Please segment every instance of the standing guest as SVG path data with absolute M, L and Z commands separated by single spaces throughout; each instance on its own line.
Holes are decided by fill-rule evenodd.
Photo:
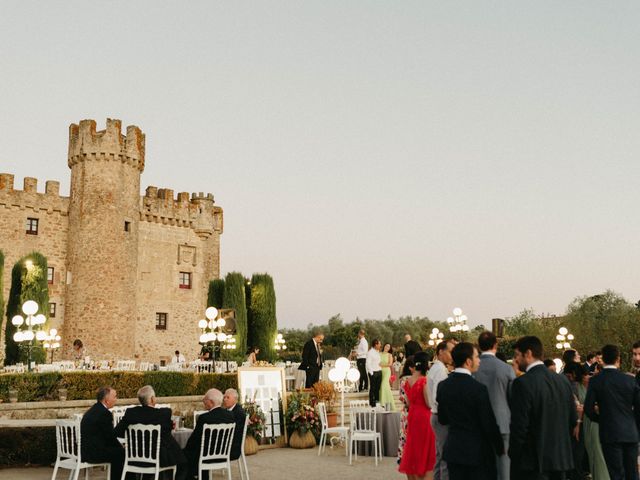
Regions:
M 478 338 L 478 345 L 481 352 L 480 359 L 480 366 L 473 376 L 481 383 L 487 387 L 491 404 L 503 441 L 503 451 L 508 450 L 509 440 L 509 427 L 511 414 L 508 402 L 512 383 L 516 377 L 512 368 L 507 364 L 496 357 L 498 345 L 497 337 L 492 332 L 486 331 L 480 334 Z M 508 455 L 499 455 L 496 460 L 498 480 L 509 480 L 510 463 Z
M 250 365 L 248 366 L 253 366 L 257 361 L 257 355 L 259 354 L 260 350 L 259 348 L 254 346 L 254 347 L 249 348 L 248 352 L 247 353 L 247 357 L 246 362 Z
M 361 392 L 368 388 L 368 377 L 366 369 L 366 361 L 368 349 L 368 343 L 365 337 L 365 330 L 361 329 L 358 333 L 358 342 L 356 346 L 355 346 L 357 358 L 356 362 L 358 370 L 360 373 L 360 377 L 358 385 L 358 391 Z
M 321 344 L 324 338 L 323 333 L 317 333 L 314 337 L 306 342 L 303 347 L 302 356 L 302 361 L 298 369 L 306 372 L 305 388 L 311 388 L 314 384 L 318 382 L 322 365 L 322 361 Z
M 640 387 L 640 341 L 636 341 L 632 346 L 632 361 L 634 370 L 633 373 L 635 374 L 636 382 Z
M 590 380 L 587 392 L 584 409 L 587 416 L 592 420 L 599 423 L 599 432 L 602 449 L 611 480 L 638 480 L 637 464 L 640 421 L 640 389 L 632 377 L 619 371 L 620 361 L 620 352 L 618 347 L 614 345 L 607 345 L 602 348 L 602 355 L 604 364 L 603 371 Z
M 572 362 L 576 362 L 580 364 L 581 360 L 579 353 L 574 349 L 569 349 L 564 351 L 562 357 L 563 368 L 564 370 L 564 366 Z
M 409 401 L 407 395 L 410 385 L 408 378 L 413 374 L 411 369 L 415 369 L 415 363 L 414 363 L 413 357 L 407 359 L 404 364 L 403 370 L 400 377 L 399 399 L 402 404 L 402 408 L 400 420 L 400 430 L 398 448 L 398 458 L 397 460 L 398 466 L 401 462 L 402 454 L 406 438 L 408 417 Z
M 81 460 L 90 463 L 111 463 L 111 480 L 120 480 L 124 463 L 124 449 L 116 437 L 113 426 L 113 416 L 110 410 L 115 404 L 117 399 L 117 391 L 109 387 L 101 387 L 97 393 L 97 402 L 83 415 L 80 426 L 81 444 Z
M 203 404 L 207 412 L 198 416 L 196 424 L 193 432 L 189 438 L 183 451 L 186 456 L 188 461 L 190 479 L 198 475 L 198 467 L 204 424 L 226 424 L 235 423 L 234 415 L 226 409 L 222 408 L 223 396 L 222 392 L 214 388 L 206 392 L 203 399 Z
M 246 414 L 242 407 L 238 402 L 239 395 L 236 389 L 230 388 L 225 391 L 223 399 L 223 406 L 234 415 L 236 425 L 230 453 L 231 460 L 235 460 L 239 458 L 241 454 L 241 450 L 242 446 L 244 429 L 247 418 Z
M 79 339 L 75 339 L 73 343 L 73 351 L 72 353 L 74 361 L 79 361 L 84 362 L 84 359 L 86 355 L 86 352 L 84 348 L 83 342 Z
M 585 437 L 583 417 L 584 410 L 583 410 L 586 394 L 586 387 L 584 386 L 583 379 L 585 375 L 585 368 L 581 363 L 575 362 L 569 362 L 562 371 L 569 381 L 573 392 L 578 418 L 578 427 L 577 431 L 572 438 L 574 464 L 574 468 L 569 477 L 573 480 L 582 480 L 586 474 L 583 470 L 586 454 Z
M 442 459 L 443 448 L 447 438 L 448 427 L 438 421 L 437 389 L 439 384 L 448 377 L 448 367 L 452 361 L 451 354 L 454 344 L 450 341 L 442 341 L 436 347 L 436 359 L 431 368 L 428 375 L 427 382 L 431 412 L 431 425 L 435 435 L 436 441 L 436 460 L 434 474 L 434 480 L 448 480 L 448 475 L 446 462 Z
M 552 480 L 564 478 L 565 474 L 573 469 L 571 438 L 577 424 L 577 416 L 573 395 L 568 381 L 562 376 L 549 371 L 543 364 L 543 348 L 541 340 L 534 336 L 520 337 L 516 343 L 514 360 L 525 373 L 514 381 L 512 386 L 511 409 L 510 442 L 509 455 L 511 459 L 511 478 L 515 480 Z
M 372 346 L 367 354 L 366 363 L 366 368 L 369 379 L 369 402 L 371 407 L 374 407 L 379 401 L 380 390 L 382 375 L 380 363 L 380 352 L 379 354 L 381 342 L 375 338 L 372 342 Z
M 597 366 L 596 352 L 589 352 L 586 357 L 586 361 L 584 365 L 585 372 L 588 374 L 592 374 L 596 372 L 595 371 Z
M 524 373 L 520 368 L 518 362 L 515 361 L 515 357 L 511 362 L 511 366 L 517 378 L 523 375 Z M 545 366 L 548 366 L 546 365 L 548 364 L 544 363 Z M 555 363 L 554 366 L 555 367 Z M 555 372 L 555 368 L 554 369 Z
M 429 358 L 426 352 L 418 352 L 413 356 L 414 364 L 410 369 L 412 375 L 404 382 L 407 395 L 408 414 L 406 439 L 399 468 L 399 472 L 406 474 L 409 480 L 418 480 L 430 477 L 435 465 L 435 437 L 430 424 L 429 392 L 427 386 L 426 372 L 428 368 Z
M 469 342 L 461 342 L 453 348 L 451 354 L 455 369 L 448 378 L 439 383 L 437 397 L 439 422 L 449 427 L 447 440 L 444 446 L 443 458 L 447 463 L 450 480 L 492 480 L 496 478 L 496 456 L 504 456 L 504 443 L 493 412 L 487 387 L 471 377 L 481 364 L 477 349 Z
M 116 437 L 121 438 L 127 438 L 125 433 L 130 425 L 138 424 L 149 425 L 161 425 L 160 440 L 160 466 L 163 467 L 177 465 L 177 470 L 176 479 L 179 480 L 186 478 L 187 472 L 187 461 L 179 445 L 172 435 L 172 412 L 170 408 L 155 408 L 156 402 L 155 391 L 149 384 L 140 388 L 137 393 L 137 396 L 141 406 L 137 407 L 127 408 L 124 415 L 116 427 L 115 432 Z
M 185 363 L 186 361 L 184 355 L 179 352 L 179 350 L 177 350 L 174 352 L 174 356 L 172 358 L 171 362 L 172 364 L 176 364 Z
M 392 393 L 390 380 L 391 376 L 391 368 L 393 364 L 392 348 L 389 343 L 385 343 L 382 353 L 380 354 L 381 380 L 380 393 L 379 397 L 381 405 L 385 407 L 389 406 L 390 411 L 395 411 L 395 401 Z
M 414 355 L 418 352 L 423 350 L 420 345 L 417 341 L 413 340 L 410 334 L 405 334 L 405 342 L 404 347 L 406 358 Z
M 557 367 L 555 362 L 551 359 L 548 359 L 548 358 L 543 361 L 545 367 L 547 367 L 547 369 L 554 373 L 557 373 Z

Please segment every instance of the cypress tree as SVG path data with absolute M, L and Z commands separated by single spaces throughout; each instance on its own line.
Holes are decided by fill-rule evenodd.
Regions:
M 19 347 L 13 340 L 13 335 L 17 329 L 11 322 L 12 317 L 19 314 L 23 316 L 22 305 L 28 300 L 35 300 L 40 308 L 36 314 L 42 313 L 48 318 L 49 298 L 47 276 L 47 258 L 37 252 L 33 252 L 17 261 L 12 270 L 12 280 L 7 308 L 7 319 L 5 341 L 5 364 L 13 364 L 20 360 L 27 361 L 26 354 L 21 353 Z M 45 361 L 45 352 L 40 344 L 32 350 L 32 360 L 41 363 Z M 48 329 L 48 321 L 40 328 L 44 330 Z M 31 266 L 27 269 L 26 262 L 31 261 Z
M 251 312 L 251 286 L 249 277 L 244 279 L 245 299 L 245 303 L 247 307 L 247 347 L 253 347 L 255 344 L 253 336 L 253 332 L 251 327 L 252 323 Z
M 236 334 L 236 344 L 237 352 L 243 355 L 246 351 L 247 347 L 247 308 L 245 300 L 245 283 L 243 275 L 237 272 L 230 272 L 225 276 L 224 285 L 223 308 L 231 308 L 235 309 Z
M 251 323 L 250 328 L 254 345 L 260 348 L 260 357 L 271 360 L 276 357 L 274 346 L 277 333 L 276 304 L 276 299 L 275 290 L 272 277 L 267 274 L 254 274 L 251 279 L 251 294 L 250 313 Z
M 4 260 L 4 254 L 2 250 L 0 250 L 0 330 L 1 332 L 3 317 L 4 319 Z
M 223 308 L 224 291 L 225 287 L 225 283 L 224 279 L 214 279 L 209 282 L 207 306 L 212 306 L 218 309 Z

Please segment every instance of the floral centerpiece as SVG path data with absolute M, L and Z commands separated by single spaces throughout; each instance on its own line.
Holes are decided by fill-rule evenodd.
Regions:
M 251 366 L 258 367 L 268 367 L 273 366 L 270 362 L 262 360 L 256 362 Z
M 262 409 L 255 401 L 248 400 L 243 404 L 243 408 L 247 416 L 247 434 L 245 442 L 245 454 L 249 455 L 257 453 L 258 449 L 258 443 L 261 439 L 265 429 L 266 417 Z
M 313 448 L 316 444 L 316 437 L 318 437 L 321 429 L 320 420 L 316 411 L 315 407 L 317 400 L 309 394 L 304 392 L 293 392 L 289 398 L 286 415 L 286 420 L 288 428 L 292 432 L 290 436 L 290 446 L 293 448 Z

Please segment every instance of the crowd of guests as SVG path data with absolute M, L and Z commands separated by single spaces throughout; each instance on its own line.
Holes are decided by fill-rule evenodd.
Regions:
M 634 376 L 620 371 L 620 348 L 614 345 L 605 345 L 600 352 L 589 354 L 584 364 L 575 350 L 565 352 L 560 372 L 554 361 L 544 361 L 542 341 L 534 336 L 521 337 L 515 344 L 513 367 L 498 355 L 498 340 L 492 332 L 482 332 L 476 345 L 466 342 L 444 341 L 437 345 L 433 359 L 426 352 L 418 351 L 407 358 L 400 385 L 400 397 L 404 405 L 399 453 L 399 471 L 406 474 L 408 479 L 465 480 L 499 479 L 504 480 L 550 480 L 561 479 L 638 480 L 638 447 L 640 427 L 640 373 Z M 632 346 L 634 367 L 640 372 L 640 342 Z
M 83 415 L 80 428 L 81 442 L 81 457 L 83 461 L 91 463 L 111 463 L 111 480 L 121 480 L 125 457 L 125 451 L 122 443 L 119 439 L 124 438 L 128 427 L 135 424 L 152 425 L 160 425 L 160 452 L 159 459 L 161 467 L 177 466 L 176 480 L 193 479 L 197 474 L 203 428 L 207 424 L 236 424 L 231 446 L 230 457 L 233 461 L 241 456 L 241 445 L 246 415 L 238 401 L 238 392 L 234 389 L 228 389 L 224 394 L 215 388 L 207 391 L 204 396 L 203 403 L 206 412 L 199 416 L 185 447 L 182 450 L 172 435 L 172 413 L 170 408 L 156 408 L 156 396 L 152 386 L 147 385 L 139 389 L 137 396 L 141 406 L 127 408 L 123 417 L 114 428 L 112 409 L 117 401 L 117 391 L 109 387 L 103 387 L 98 390 L 96 403 Z M 135 478 L 133 473 L 130 478 Z

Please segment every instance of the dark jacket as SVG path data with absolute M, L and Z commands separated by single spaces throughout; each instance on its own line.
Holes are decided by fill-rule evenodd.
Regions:
M 140 406 L 126 409 L 124 415 L 114 430 L 117 437 L 122 438 L 126 436 L 126 431 L 130 425 L 138 424 L 149 425 L 161 425 L 160 440 L 160 465 L 164 467 L 186 462 L 186 459 L 180 447 L 171 434 L 172 428 L 172 413 L 170 408 L 156 408 L 148 406 Z
M 118 449 L 122 450 L 122 446 L 118 440 L 113 427 L 113 415 L 102 403 L 97 402 L 83 416 L 81 422 L 81 460 L 86 462 L 97 463 L 104 461 L 104 457 L 103 452 L 108 449 Z
M 639 438 L 638 432 L 640 428 L 640 388 L 633 377 L 621 372 L 617 369 L 604 368 L 600 374 L 596 375 L 590 379 L 584 406 L 585 414 L 592 420 L 599 423 L 599 433 L 601 443 L 637 443 Z M 595 411 L 596 404 L 599 411 Z
M 322 363 L 322 356 L 316 348 L 314 340 L 311 339 L 304 344 L 302 354 L 302 360 L 298 370 L 320 370 Z M 318 360 L 321 363 L 318 366 Z
M 495 470 L 495 456 L 504 453 L 504 444 L 490 402 L 489 394 L 487 388 L 470 375 L 463 373 L 453 372 L 438 385 L 437 391 L 438 413 L 438 421 L 444 425 L 449 425 L 448 435 L 443 448 L 443 459 L 448 463 L 470 466 L 478 466 L 487 467 L 491 471 Z
M 511 415 L 509 455 L 511 459 L 512 473 L 510 478 L 519 478 L 517 471 L 532 472 L 570 471 L 573 467 L 571 435 L 577 422 L 576 406 L 570 384 L 566 377 L 550 371 L 543 364 L 534 367 L 513 382 L 511 401 Z
M 203 426 L 206 424 L 224 424 L 235 423 L 235 419 L 232 413 L 223 407 L 217 407 L 199 416 L 197 420 L 196 425 L 192 434 L 189 438 L 183 451 L 186 456 L 190 466 L 190 470 L 197 475 L 197 466 L 200 454 L 202 436 L 203 432 Z
M 422 351 L 422 349 L 420 345 L 417 341 L 413 340 L 410 340 L 404 344 L 405 355 L 407 358 L 414 355 L 418 352 Z
M 234 436 L 230 456 L 231 460 L 235 460 L 240 457 L 241 453 L 242 440 L 246 418 L 246 414 L 241 405 L 237 403 L 230 411 L 235 419 L 236 427 L 234 432 Z

